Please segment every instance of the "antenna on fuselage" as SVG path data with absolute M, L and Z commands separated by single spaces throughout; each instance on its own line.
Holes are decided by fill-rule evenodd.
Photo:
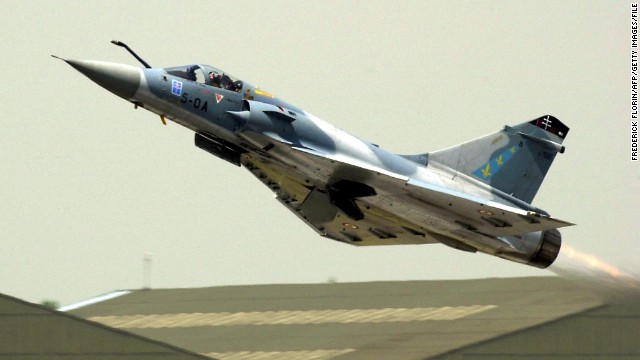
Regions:
M 118 46 L 123 47 L 141 63 L 146 68 L 151 68 L 151 66 L 140 57 L 130 48 L 124 43 L 116 40 L 112 40 L 111 43 Z

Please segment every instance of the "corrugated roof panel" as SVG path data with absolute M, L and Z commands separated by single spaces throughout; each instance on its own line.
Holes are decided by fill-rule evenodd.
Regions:
M 113 321 L 112 325 L 119 326 L 140 335 L 177 345 L 198 353 L 223 358 L 244 357 L 254 359 L 259 356 L 281 358 L 288 356 L 306 359 L 313 354 L 324 356 L 333 350 L 355 349 L 339 355 L 327 355 L 341 360 L 396 359 L 424 359 L 485 341 L 490 341 L 535 326 L 539 326 L 602 305 L 601 299 L 568 281 L 553 277 L 504 279 L 318 284 L 232 286 L 191 289 L 167 289 L 135 291 L 130 294 L 79 309 L 73 313 L 96 320 Z

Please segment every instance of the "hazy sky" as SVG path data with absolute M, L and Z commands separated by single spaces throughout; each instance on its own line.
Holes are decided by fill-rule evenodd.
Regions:
M 441 149 L 546 114 L 553 114 L 571 127 L 564 154 L 558 156 L 533 204 L 559 218 L 579 225 L 562 230 L 564 243 L 633 272 L 640 272 L 639 253 L 640 163 L 630 161 L 629 99 L 630 95 L 630 6 L 627 2 L 559 1 L 480 2 L 366 1 L 90 2 L 40 2 L 4 1 L 0 21 L 4 28 L 0 44 L 1 99 L 0 123 L 0 292 L 37 302 L 48 297 L 66 304 L 118 289 L 141 288 L 143 281 L 143 255 L 152 253 L 152 287 L 195 287 L 234 284 L 348 281 L 475 278 L 548 275 L 552 273 L 481 254 L 468 254 L 440 245 L 358 248 L 321 238 L 272 198 L 272 193 L 246 170 L 237 168 L 195 147 L 191 131 L 173 123 L 163 127 L 158 117 L 113 96 L 64 63 L 49 56 L 140 64 L 125 51 L 108 43 L 114 38 L 130 44 L 151 66 L 164 67 L 203 62 L 224 69 L 356 135 L 399 153 L 420 153 Z

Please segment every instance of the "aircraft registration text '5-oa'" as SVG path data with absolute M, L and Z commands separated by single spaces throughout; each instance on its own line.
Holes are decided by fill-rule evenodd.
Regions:
M 558 228 L 573 224 L 552 217 L 531 203 L 557 153 L 564 153 L 563 142 L 570 128 L 549 114 L 443 150 L 415 155 L 397 155 L 349 134 L 303 110 L 217 68 L 202 64 L 154 69 L 123 43 L 114 41 L 116 45 L 124 47 L 143 64 L 144 68 L 110 62 L 62 59 L 94 82 L 131 103 L 159 115 L 164 124 L 169 119 L 194 131 L 196 146 L 232 164 L 244 167 L 274 192 L 277 200 L 323 237 L 359 246 L 441 243 L 462 251 L 481 252 L 544 269 L 554 262 L 560 250 L 561 238 Z

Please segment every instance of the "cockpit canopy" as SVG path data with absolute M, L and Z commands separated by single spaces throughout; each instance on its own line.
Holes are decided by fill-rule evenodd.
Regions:
M 207 85 L 223 89 L 240 93 L 243 87 L 243 82 L 240 80 L 216 68 L 206 65 L 194 64 L 196 65 L 191 65 L 167 68 L 165 70 L 168 74 L 188 80 Z

